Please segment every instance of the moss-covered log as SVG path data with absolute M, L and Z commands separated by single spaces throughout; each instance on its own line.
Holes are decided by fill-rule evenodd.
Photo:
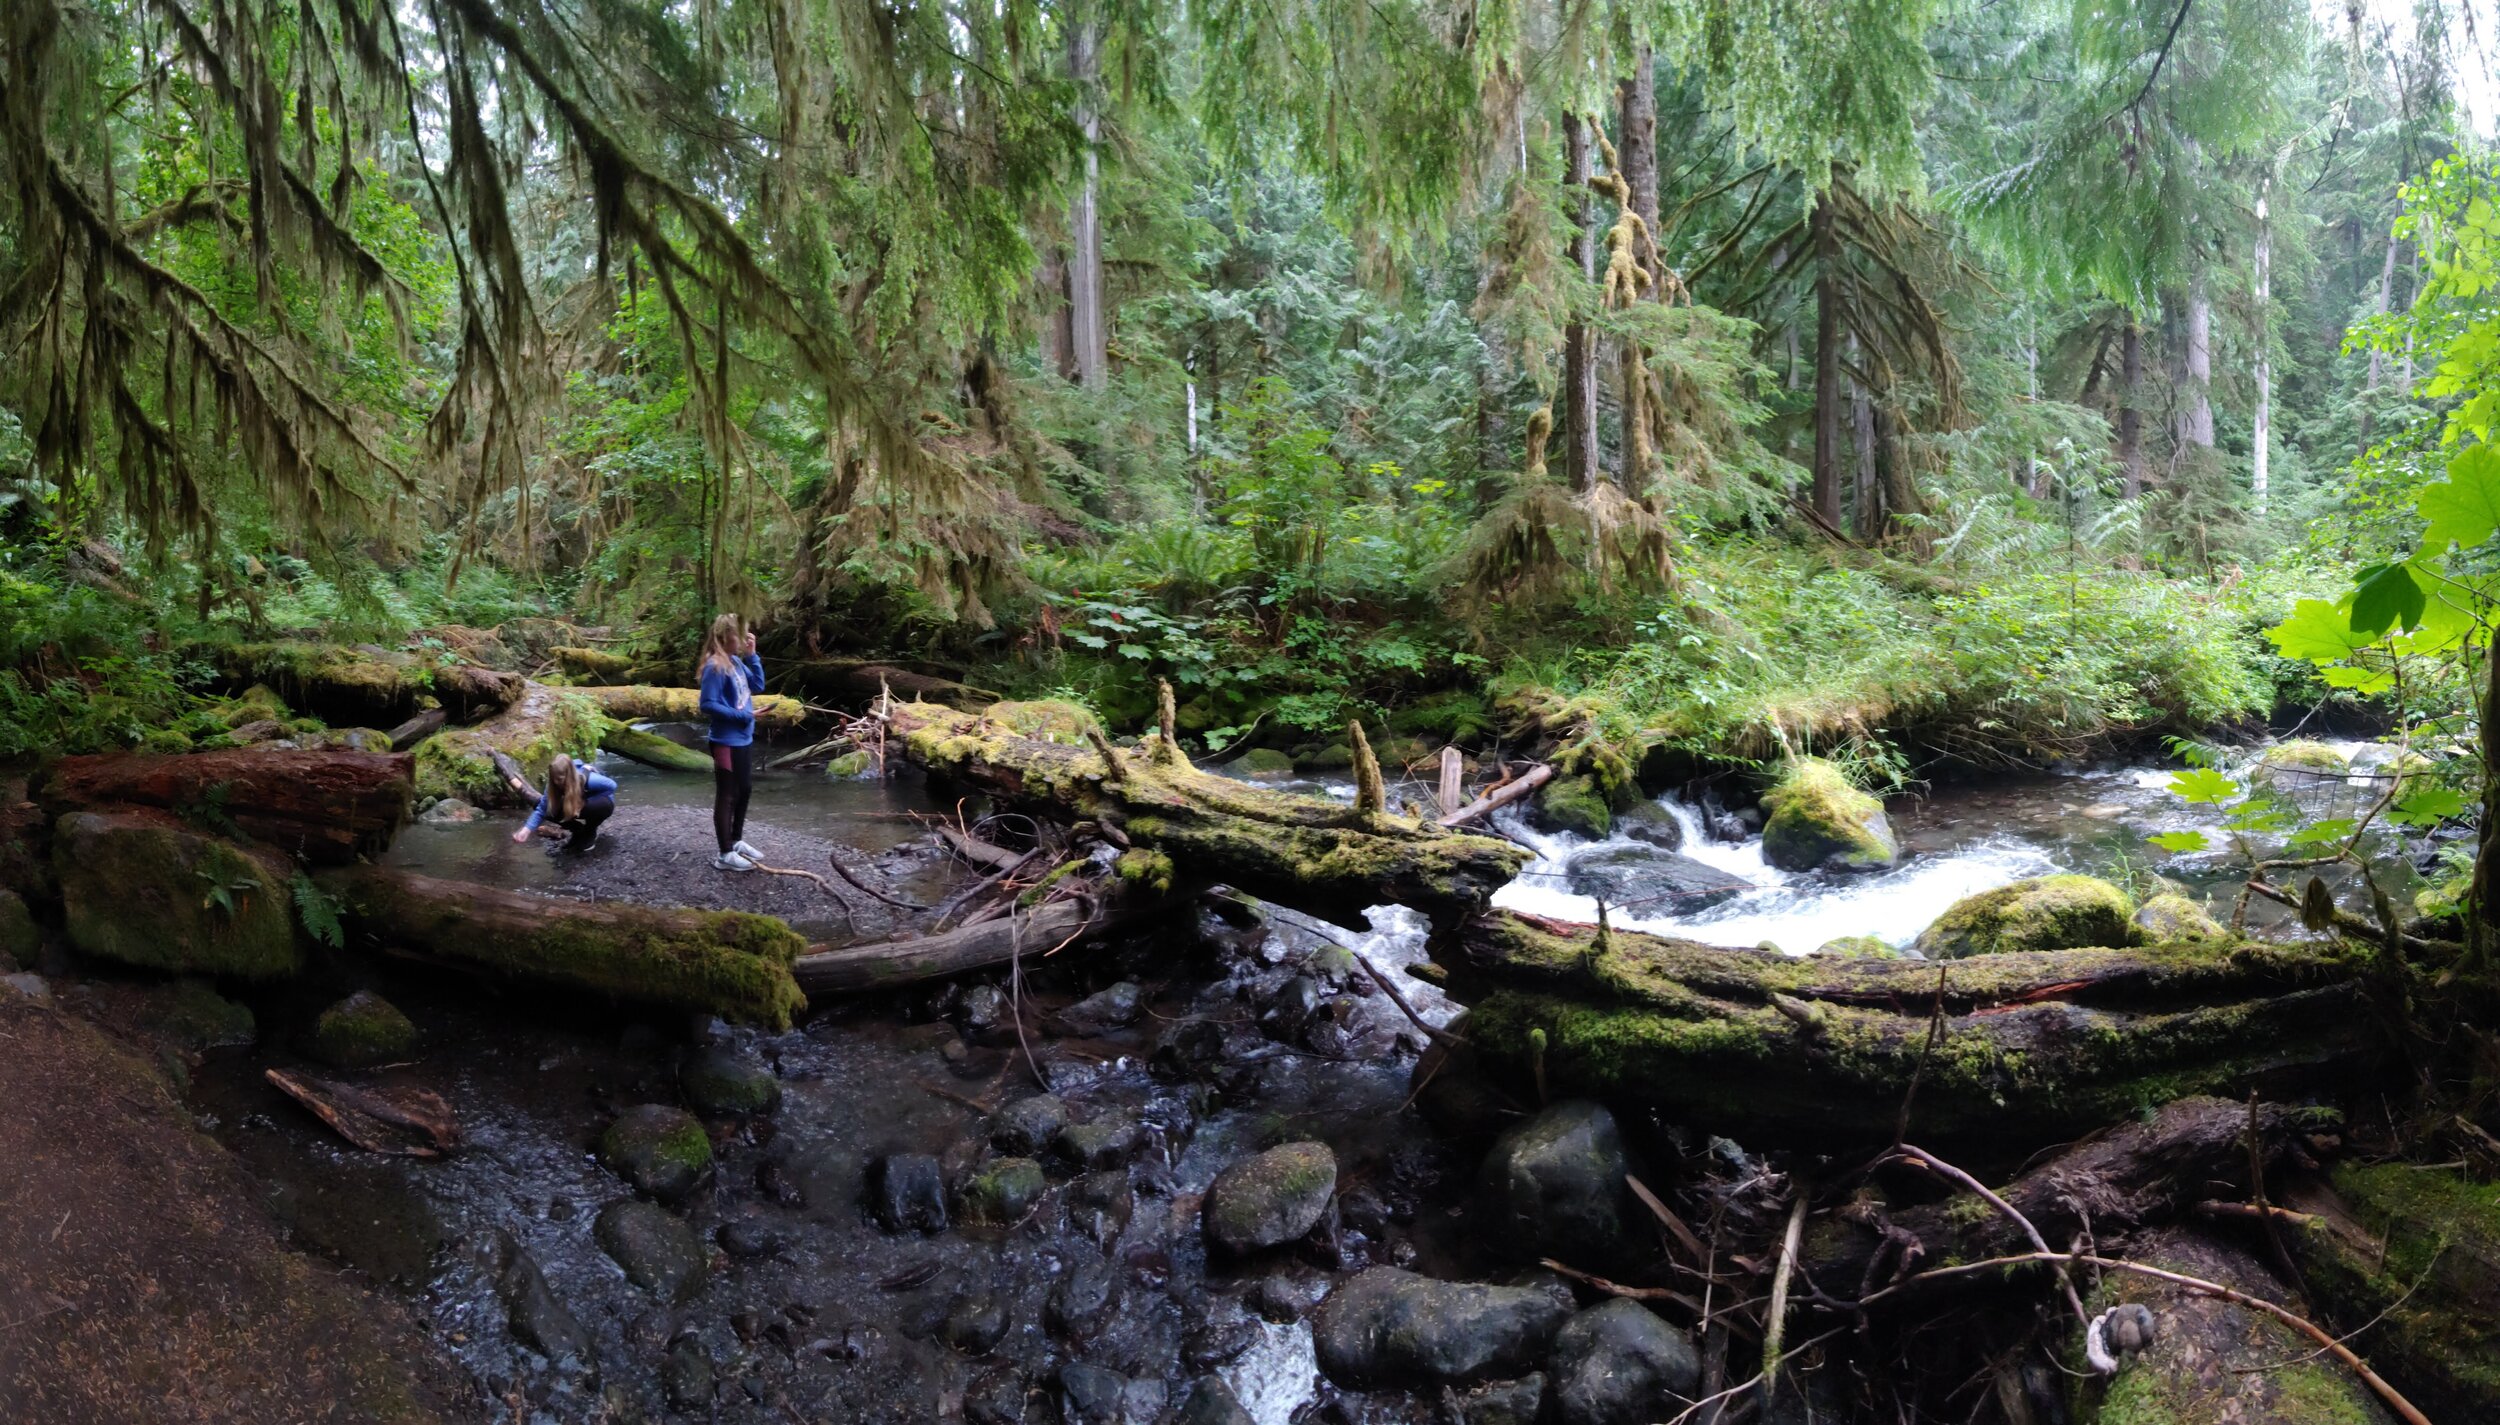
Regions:
M 180 755 L 109 755 L 64 757 L 49 764 L 30 780 L 29 795 L 49 816 L 136 806 L 178 813 L 211 830 L 230 829 L 257 842 L 315 864 L 340 864 L 385 850 L 408 815 L 414 772 L 409 756 L 362 752 L 239 749 Z
M 520 675 L 461 663 L 428 662 L 413 655 L 368 647 L 347 647 L 306 641 L 206 646 L 196 651 L 235 692 L 262 683 L 274 689 L 292 706 L 335 725 L 391 727 L 411 718 L 428 700 L 439 702 L 453 722 L 470 722 L 496 714 L 520 698 L 526 681 Z
M 891 726 L 905 755 L 929 771 L 978 788 L 1011 803 L 1065 821 L 1092 820 L 1135 845 L 1164 853 L 1184 880 L 1225 884 L 1353 927 L 1365 927 L 1364 908 L 1385 904 L 1410 905 L 1446 925 L 1483 906 L 1523 865 L 1526 853 L 1506 842 L 1443 830 L 1415 820 L 1246 785 L 1200 772 L 1158 738 L 1125 753 L 1094 732 L 1083 746 L 1017 735 L 1010 727 L 1050 725 L 1052 719 L 1027 716 L 1034 704 L 1003 704 L 978 714 L 927 704 L 901 704 L 891 712 Z
M 611 719 L 606 721 L 599 734 L 600 745 L 605 751 L 661 770 L 697 774 L 708 773 L 714 764 L 704 754 L 661 735 Z
M 416 791 L 423 796 L 456 797 L 479 806 L 510 806 L 527 804 L 494 767 L 493 754 L 503 752 L 535 778 L 541 776 L 549 758 L 556 753 L 585 758 L 597 752 L 609 720 L 578 690 L 560 689 L 532 682 L 513 705 L 479 725 L 443 731 L 421 743 L 415 751 Z
M 841 707 L 866 707 L 883 691 L 900 700 L 932 702 L 974 711 L 1000 702 L 1000 694 L 965 684 L 926 665 L 907 665 L 875 660 L 815 659 L 779 661 L 772 665 L 773 681 L 812 700 Z
M 2383 1052 L 2363 993 L 2361 953 L 2336 946 L 2193 942 L 2135 948 L 2003 953 L 1949 964 L 1854 957 L 1794 958 L 1615 930 L 1601 944 L 1596 928 L 1493 913 L 1469 921 L 1439 971 L 1471 1009 L 1466 1033 L 1491 1062 L 1527 1079 L 1537 1054 L 1550 1090 L 1654 1107 L 1670 1119 L 1760 1143 L 1853 1144 L 1886 1140 L 1915 1077 L 1914 1132 L 1923 1139 L 1991 1138 L 2013 1153 L 2194 1093 L 2237 1093 L 2249 1086 L 2362 1069 Z M 1946 976 L 1941 1036 L 1929 1052 L 1940 971 Z M 2001 1141 L 2008 1125 L 2020 1125 L 2029 1145 Z
M 2500 1421 L 2500 1187 L 2468 1181 L 2452 1169 L 2400 1162 L 2373 1164 L 2339 1163 L 2328 1178 L 2287 1185 L 2280 1200 L 2312 1218 L 2286 1238 L 2326 1320 L 2341 1331 L 2366 1332 L 2355 1345 L 2435 1420 Z
M 699 689 L 634 683 L 617 686 L 590 686 L 567 690 L 609 717 L 626 721 L 705 722 L 699 706 Z M 805 720 L 806 708 L 797 700 L 776 694 L 765 694 L 754 699 L 759 730 L 783 730 L 798 727 Z
M 806 1002 L 790 971 L 805 946 L 800 936 L 779 919 L 755 914 L 577 902 L 440 880 L 386 867 L 362 866 L 322 873 L 319 884 L 339 900 L 343 925 L 358 942 L 488 972 L 782 1027 Z

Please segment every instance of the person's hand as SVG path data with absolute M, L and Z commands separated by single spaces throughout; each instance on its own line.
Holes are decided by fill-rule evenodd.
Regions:
M 743 654 L 751 656 L 757 652 L 757 636 L 752 630 L 745 634 L 743 644 Z
M 514 831 L 510 839 L 517 844 L 525 843 L 529 840 L 531 833 L 529 829 L 525 828 Z

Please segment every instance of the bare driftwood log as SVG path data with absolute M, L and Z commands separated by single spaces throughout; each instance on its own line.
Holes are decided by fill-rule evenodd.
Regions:
M 1538 764 L 1519 777 L 1496 786 L 1472 802 L 1458 808 L 1441 817 L 1438 824 L 1447 827 L 1454 827 L 1480 819 L 1500 807 L 1522 799 L 1553 778 L 1553 767 L 1549 764 Z
M 1141 894 L 1117 896 L 1100 905 L 1077 899 L 1055 901 L 1034 909 L 915 939 L 808 951 L 791 968 L 800 988 L 810 995 L 872 991 L 1004 964 L 1019 955 L 1032 958 L 1145 922 L 1185 902 L 1188 897 Z
M 268 1082 L 299 1102 L 354 1146 L 385 1155 L 435 1158 L 457 1146 L 460 1138 L 450 1108 L 438 1095 L 426 1090 L 401 1087 L 362 1087 L 271 1067 L 264 1072 Z
M 1912 1127 L 1921 1138 L 1969 1140 L 2019 1124 L 2029 1143 L 1997 1142 L 2012 1154 L 2191 1093 L 2223 1093 L 2369 1069 L 2385 1054 L 2363 987 L 2367 953 L 2342 946 L 2201 942 L 2139 948 L 2003 953 L 1945 963 L 1861 957 L 1796 957 L 1557 922 L 1497 912 L 1470 919 L 1436 971 L 1471 1009 L 1465 1032 L 1489 1061 L 1525 1081 L 1537 1067 L 1554 1090 L 1654 1107 L 1671 1120 L 1764 1143 L 1855 1144 L 1888 1141 L 1915 1082 Z
M 231 828 L 271 847 L 315 864 L 341 864 L 385 850 L 407 816 L 413 785 L 412 759 L 404 755 L 324 750 L 238 749 L 188 754 L 71 756 L 49 763 L 30 782 L 29 795 L 51 818 L 78 811 L 144 807 L 181 814 L 212 830 Z
M 574 901 L 463 884 L 386 867 L 359 866 L 323 873 L 319 882 L 340 901 L 344 926 L 357 940 L 427 960 L 784 1027 L 805 1002 L 789 968 L 805 944 L 785 923 L 766 915 Z
M 1167 856 L 1181 879 L 1224 884 L 1356 928 L 1366 928 L 1365 907 L 1406 904 L 1447 925 L 1483 906 L 1522 866 L 1526 853 L 1501 841 L 1446 831 L 1412 819 L 1249 786 L 1199 771 L 1159 736 L 1144 750 L 1121 751 L 1089 728 L 1089 747 L 1018 735 L 1000 718 L 1017 704 L 975 714 L 928 704 L 902 703 L 889 710 L 890 725 L 906 756 L 932 772 L 988 792 L 1008 803 L 1066 822 L 1093 821 L 1115 840 Z

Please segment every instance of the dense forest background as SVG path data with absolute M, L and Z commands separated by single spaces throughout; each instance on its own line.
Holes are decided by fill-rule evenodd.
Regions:
M 2477 650 L 2391 688 L 2360 645 L 2416 629 L 2420 595 L 2367 628 L 2422 529 L 2415 501 L 2489 425 L 2492 12 L 2463 0 L 2308 9 L 2296 0 L 2135 0 L 2117 4 L 1674 0 L 885 4 L 862 0 L 19 0 L 0 26 L 0 753 L 188 740 L 179 723 L 197 640 L 301 631 L 442 649 L 479 627 L 562 618 L 625 656 L 683 659 L 717 607 L 758 619 L 770 655 L 911 654 L 1007 692 L 1057 691 L 1134 726 L 1166 678 L 1206 747 L 1315 738 L 1360 716 L 1418 738 L 1478 738 L 1524 707 L 1613 723 L 1715 758 L 1824 750 L 1872 781 L 2088 754 L 2114 738 L 2256 721 L 2329 696 L 2435 717 L 2469 704 Z M 2307 596 L 2353 601 L 2358 636 L 2328 653 L 2261 636 Z

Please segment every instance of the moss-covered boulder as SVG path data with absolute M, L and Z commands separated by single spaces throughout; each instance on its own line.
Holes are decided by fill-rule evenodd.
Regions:
M 767 1066 L 724 1045 L 712 1045 L 691 1052 L 679 1067 L 679 1088 L 687 1103 L 699 1113 L 717 1117 L 751 1117 L 770 1113 L 781 1103 L 781 1084 Z
M 1251 748 L 1222 766 L 1221 770 L 1228 775 L 1239 777 L 1290 775 L 1294 769 L 1294 759 L 1286 753 L 1273 748 Z
M 871 771 L 873 759 L 866 750 L 854 750 L 833 756 L 825 763 L 824 774 L 828 780 L 847 780 L 861 777 Z
M 2369 1164 L 2347 1161 L 2332 1169 L 2327 1190 L 2295 1187 L 2284 1195 L 2288 1205 L 2314 1214 L 2312 1221 L 2287 1241 L 2327 1320 L 2342 1332 L 2369 1328 L 2367 1356 L 2432 1418 L 2441 1421 L 2500 1421 L 2500 1186 L 2470 1181 L 2452 1169 L 2397 1162 Z
M 1355 759 L 1351 746 L 1345 743 L 1332 743 L 1309 749 L 1297 755 L 1294 760 L 1296 771 L 1320 774 L 1346 772 L 1352 768 Z
M 1612 826 L 1612 810 L 1609 800 L 1595 780 L 1586 775 L 1555 778 L 1539 793 L 1534 806 L 1534 820 L 1544 830 L 1576 834 L 1592 840 L 1602 840 L 1610 834 Z
M 1920 934 L 1914 948 L 1929 959 L 1951 959 L 1994 953 L 2128 946 L 2139 939 L 2131 917 L 2135 908 L 2125 892 L 2111 883 L 2089 876 L 2063 874 L 2025 879 L 1962 899 Z
M 1899 958 L 1901 952 L 1880 936 L 1865 934 L 1839 937 L 1824 942 L 1814 953 L 1819 956 L 1842 957 Z
M 359 991 L 325 1008 L 306 1033 L 303 1048 L 312 1058 L 340 1068 L 367 1068 L 408 1058 L 416 1049 L 418 1033 L 414 1024 L 396 1006 L 370 991 Z
M 1227 1252 L 1244 1254 L 1294 1241 L 1311 1231 L 1326 1211 L 1338 1178 L 1334 1153 L 1321 1142 L 1297 1142 L 1281 1145 L 1226 1167 L 1216 1176 L 1204 1200 L 1201 1225 L 1210 1243 Z
M 2295 793 L 2326 785 L 2337 785 L 2351 769 L 2349 760 L 2343 752 L 2324 743 L 2308 740 L 2292 740 L 2267 748 L 2250 770 L 2249 779 L 2252 784 Z
M 515 704 L 482 724 L 440 732 L 416 747 L 416 794 L 422 797 L 456 797 L 477 806 L 518 806 L 525 800 L 505 783 L 491 756 L 501 750 L 534 779 L 540 777 L 549 759 L 558 752 L 581 759 L 595 756 L 610 721 L 598 707 L 580 694 L 531 683 Z
M 0 969 L 33 968 L 41 951 L 41 933 L 24 899 L 14 891 L 0 888 Z
M 663 1202 L 675 1202 L 685 1197 L 712 1167 L 713 1155 L 709 1138 L 700 1121 L 686 1111 L 669 1105 L 647 1104 L 627 1109 L 611 1124 L 600 1139 L 600 1161 L 639 1190 Z
M 2165 892 L 2148 899 L 2135 913 L 2133 919 L 2144 940 L 2152 943 L 2225 939 L 2229 933 L 2202 906 L 2188 896 L 2175 892 Z
M 1879 800 L 1853 785 L 1838 766 L 1820 758 L 1800 757 L 1785 763 L 1778 781 L 1764 797 L 1763 855 L 1767 863 L 1784 870 L 1805 871 L 1826 868 L 1861 870 L 1888 868 L 1898 859 L 1898 844 Z
M 162 814 L 78 812 L 60 818 L 54 829 L 54 855 L 68 940 L 82 954 L 168 971 L 262 979 L 293 974 L 302 964 L 288 889 L 292 868 L 273 855 L 262 855 L 198 831 Z
M 219 995 L 209 983 L 195 978 L 184 978 L 166 986 L 157 999 L 153 1022 L 155 1029 L 182 1049 L 194 1051 L 251 1045 L 257 1037 L 256 1019 L 250 1008 Z
M 1029 1157 L 1008 1157 L 991 1160 L 969 1178 L 957 1196 L 960 1214 L 967 1223 L 1005 1227 L 1021 1221 L 1048 1188 L 1048 1180 L 1040 1163 Z

